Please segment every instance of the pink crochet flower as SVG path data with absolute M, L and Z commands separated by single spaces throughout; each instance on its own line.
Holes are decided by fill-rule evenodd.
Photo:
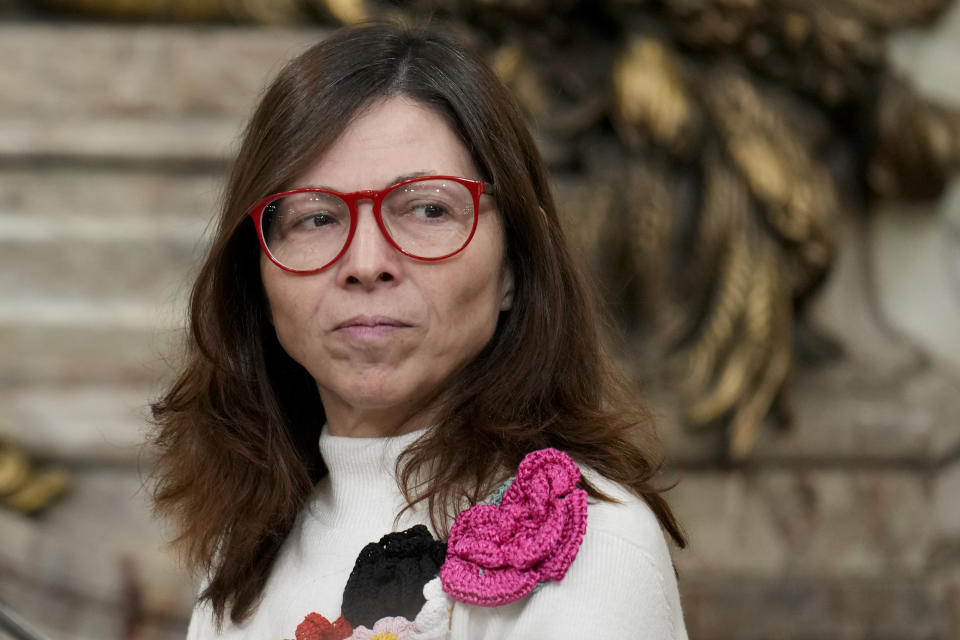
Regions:
M 371 629 L 361 625 L 355 628 L 350 636 L 345 640 L 409 640 L 414 630 L 414 623 L 402 617 L 386 617 L 377 621 Z
M 587 512 L 586 491 L 575 487 L 580 478 L 579 469 L 567 454 L 551 448 L 532 452 L 520 463 L 515 481 L 505 492 L 500 505 L 476 505 L 460 513 L 451 528 L 446 559 L 440 571 L 443 588 L 454 599 L 483 606 L 497 606 L 517 600 L 530 593 L 539 582 L 561 580 L 577 553 L 585 533 Z

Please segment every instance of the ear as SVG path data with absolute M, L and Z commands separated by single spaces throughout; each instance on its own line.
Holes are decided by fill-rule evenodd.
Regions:
M 501 294 L 500 311 L 506 311 L 512 308 L 514 292 L 514 277 L 512 267 L 505 261 L 502 268 L 500 286 Z

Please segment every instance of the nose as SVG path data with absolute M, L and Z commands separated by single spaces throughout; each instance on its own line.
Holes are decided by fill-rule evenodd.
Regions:
M 357 220 L 355 233 L 345 253 L 335 265 L 338 270 L 338 281 L 345 286 L 358 286 L 368 290 L 382 283 L 397 281 L 402 267 L 400 263 L 401 254 L 393 248 L 379 227 L 373 212 L 372 202 L 366 201 L 357 204 Z

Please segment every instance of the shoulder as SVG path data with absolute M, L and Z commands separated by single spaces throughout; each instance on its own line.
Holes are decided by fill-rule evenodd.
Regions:
M 580 609 L 579 620 L 568 620 L 564 624 L 573 626 L 587 622 L 593 630 L 601 628 L 613 634 L 628 634 L 631 638 L 686 638 L 676 575 L 666 537 L 655 514 L 646 502 L 623 486 L 589 469 L 582 469 L 582 476 L 612 501 L 589 499 L 586 531 L 578 554 L 563 581 L 547 585 L 534 597 L 551 602 L 550 609 L 563 605 L 572 610 Z M 600 620 L 580 608 L 586 602 L 607 614 Z
M 615 539 L 642 552 L 650 554 L 657 562 L 671 565 L 669 549 L 659 521 L 647 502 L 622 485 L 607 478 L 592 469 L 581 467 L 581 474 L 590 484 L 611 500 L 604 500 L 591 498 L 588 502 L 588 518 L 586 534 Z
M 567 571 L 559 580 L 544 582 L 529 596 L 504 606 L 488 608 L 458 605 L 453 616 L 454 638 L 513 639 L 540 637 L 567 639 L 590 637 L 631 637 L 646 640 L 682 640 L 686 637 L 676 579 L 667 543 L 656 516 L 644 500 L 617 483 L 581 466 L 582 477 L 613 501 L 590 499 L 587 504 L 586 525 L 581 543 Z
M 664 533 L 656 516 L 646 501 L 623 486 L 589 469 L 582 469 L 582 476 L 611 500 L 589 499 L 587 525 L 582 545 L 575 564 L 580 563 L 578 569 L 598 581 L 615 574 L 621 587 L 625 583 L 643 584 L 661 589 L 663 594 L 676 591 L 676 578 L 670 551 Z

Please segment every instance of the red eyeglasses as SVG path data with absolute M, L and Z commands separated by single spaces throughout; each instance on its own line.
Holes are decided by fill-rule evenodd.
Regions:
M 374 217 L 383 235 L 396 250 L 417 260 L 434 261 L 448 258 L 463 250 L 473 237 L 478 223 L 480 195 L 492 192 L 492 185 L 481 181 L 451 176 L 423 176 L 405 180 L 381 190 L 365 190 L 349 193 L 317 188 L 301 188 L 270 195 L 256 203 L 250 210 L 263 251 L 279 268 L 296 273 L 312 273 L 329 267 L 346 252 L 357 228 L 358 201 L 372 200 Z

